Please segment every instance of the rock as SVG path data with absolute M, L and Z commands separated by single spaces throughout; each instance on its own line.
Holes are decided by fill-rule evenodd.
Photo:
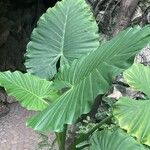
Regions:
M 31 4 L 36 2 L 38 0 L 13 0 L 14 2 L 12 3 L 25 4 Z
M 150 45 L 146 46 L 144 49 L 143 48 L 137 56 L 136 55 L 135 62 L 137 63 L 141 63 L 145 65 L 150 65 Z
M 25 0 L 27 1 L 21 0 L 1 0 L 0 3 L 0 71 L 10 70 L 12 71 L 17 70 L 25 72 L 25 67 L 23 63 L 24 61 L 24 55 L 26 48 L 26 46 L 29 41 L 31 33 L 37 22 L 37 21 L 46 9 L 46 7 L 44 4 L 43 0 L 35 1 L 37 0 Z M 32 4 L 32 5 L 29 4 L 33 3 Z
M 12 23 L 11 21 L 4 17 L 1 17 L 0 20 L 0 47 L 6 42 L 9 36 L 10 32 L 10 30 Z
M 107 96 L 107 97 L 115 99 L 118 99 L 122 97 L 122 93 L 115 87 L 114 87 L 113 91 L 114 92 Z
M 11 104 L 17 101 L 16 100 L 15 98 L 11 96 L 7 96 L 7 101 L 6 99 L 7 103 Z
M 126 88 L 126 92 L 125 96 L 127 96 L 134 99 L 145 99 L 144 93 L 143 95 L 141 92 L 137 91 L 130 87 L 128 88 Z
M 1 102 L 4 103 L 11 103 L 9 104 L 16 102 L 16 99 L 14 97 L 10 96 L 8 96 L 4 89 L 1 88 L 0 91 L 0 104 Z
M 5 105 L 2 103 L 0 103 L 0 118 L 8 114 L 9 110 L 9 108 Z
M 113 92 L 107 96 L 107 97 L 115 99 L 118 99 L 122 97 L 122 96 L 129 97 L 135 99 L 145 99 L 145 95 L 142 93 L 138 91 L 137 91 L 130 87 L 126 87 L 122 85 L 116 85 L 118 84 L 114 85 L 113 90 Z
M 7 95 L 3 88 L 0 88 L 0 105 L 2 101 L 3 102 L 6 102 L 7 100 Z
M 149 24 L 150 22 L 150 11 L 147 15 L 147 20 Z
M 142 18 L 143 13 L 141 8 L 138 6 L 132 18 L 132 21 L 137 20 L 140 18 Z

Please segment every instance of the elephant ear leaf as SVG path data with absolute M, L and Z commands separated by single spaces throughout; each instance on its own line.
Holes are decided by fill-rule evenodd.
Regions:
M 134 64 L 133 66 L 124 72 L 124 77 L 128 84 L 133 88 L 138 91 L 140 91 L 146 94 L 150 100 L 150 67 L 142 65 L 143 64 Z
M 0 86 L 4 87 L 7 93 L 11 96 L 15 97 L 17 101 L 19 101 L 21 105 L 29 110 L 42 110 L 49 106 L 50 102 L 52 102 L 55 98 L 53 97 L 57 97 L 57 92 L 53 90 L 52 86 L 52 82 L 50 82 L 44 79 L 41 79 L 35 76 L 28 74 L 29 73 L 24 74 L 18 71 L 12 72 L 8 71 L 6 72 L 0 72 Z
M 146 150 L 146 149 L 143 145 L 138 143 L 133 137 L 129 136 L 130 135 L 126 133 L 120 129 L 116 129 L 113 131 L 109 129 L 103 129 L 105 130 L 95 132 L 90 139 L 90 143 L 89 150 Z
M 33 31 L 31 38 L 31 40 L 27 46 L 26 60 L 25 64 L 28 71 L 29 72 L 38 76 L 42 78 L 51 79 L 55 75 L 57 71 L 56 66 L 59 62 L 61 67 L 65 65 L 69 65 L 75 59 L 77 59 L 86 54 L 96 49 L 99 45 L 99 41 L 98 28 L 90 9 L 84 0 L 63 0 L 62 2 L 58 2 L 55 7 L 48 9 L 46 13 L 42 15 L 38 22 L 37 27 Z
M 116 119 L 120 127 L 126 130 L 127 130 L 128 133 L 133 136 L 140 142 L 149 146 L 150 146 L 150 118 L 149 120 L 150 112 L 150 67 L 144 66 L 140 64 L 134 64 L 133 66 L 126 71 L 124 73 L 124 77 L 128 84 L 135 89 L 144 93 L 148 96 L 147 100 L 134 100 L 130 98 L 126 97 L 121 98 L 115 105 L 113 112 L 114 116 Z
M 63 71 L 56 76 L 57 80 L 53 81 L 58 83 L 62 81 L 70 84 L 67 85 L 71 85 L 69 89 L 62 95 L 49 107 L 34 117 L 30 118 L 27 123 L 28 126 L 40 131 L 52 131 L 59 132 L 63 131 L 64 124 L 71 124 L 75 122 L 81 115 L 89 112 L 94 102 L 94 100 L 98 94 L 103 94 L 109 89 L 110 85 L 117 74 L 121 72 L 130 67 L 133 61 L 133 56 L 150 41 L 150 27 L 148 26 L 143 28 L 137 27 L 133 28 L 129 28 L 121 33 L 116 37 L 109 41 L 103 44 L 96 50 L 92 52 L 87 56 L 80 59 L 76 61 L 74 61 L 70 67 L 64 67 Z

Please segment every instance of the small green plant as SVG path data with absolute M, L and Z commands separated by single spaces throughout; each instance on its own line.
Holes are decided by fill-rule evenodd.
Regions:
M 63 0 L 62 2 L 58 2 L 54 8 L 49 8 L 45 14 L 39 19 L 37 26 L 33 31 L 30 42 L 27 47 L 27 52 L 25 56 L 26 60 L 25 64 L 29 73 L 24 74 L 18 71 L 12 72 L 8 71 L 0 73 L 0 85 L 5 88 L 8 94 L 15 97 L 20 103 L 24 107 L 30 110 L 41 111 L 27 120 L 27 126 L 41 132 L 55 132 L 59 150 L 65 150 L 66 148 L 68 125 L 75 124 L 81 115 L 89 113 L 97 96 L 105 94 L 109 89 L 116 75 L 117 75 L 130 67 L 133 63 L 134 57 L 144 46 L 150 42 L 150 25 L 142 28 L 138 26 L 129 28 L 119 34 L 111 40 L 104 43 L 99 40 L 98 31 L 97 26 L 87 5 L 84 0 Z M 133 104 L 127 108 L 123 109 L 128 101 L 127 100 L 123 106 L 118 105 L 124 101 L 118 101 L 115 106 L 113 113 L 121 128 L 118 127 L 113 123 L 112 114 L 106 115 L 95 125 L 91 127 L 88 132 L 77 135 L 69 148 L 70 150 L 81 149 L 86 146 L 91 150 L 117 150 L 142 150 L 146 149 L 143 145 L 137 142 L 132 136 L 145 139 L 139 141 L 144 144 L 149 145 L 150 140 L 148 132 L 149 126 L 146 122 L 148 118 L 144 120 L 144 129 L 138 123 L 136 127 L 133 126 L 135 123 L 133 118 L 133 124 L 129 124 L 132 116 L 134 117 L 134 113 L 128 114 L 128 111 L 132 110 Z M 130 135 L 125 132 L 120 128 L 126 129 Z M 135 109 L 135 114 L 138 114 Z M 133 131 L 130 129 L 133 127 Z M 147 89 L 145 93 L 147 94 Z

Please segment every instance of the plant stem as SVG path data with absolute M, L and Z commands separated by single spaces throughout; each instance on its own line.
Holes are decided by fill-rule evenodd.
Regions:
M 75 142 L 76 130 L 76 124 L 71 124 L 73 125 L 69 125 L 68 128 L 68 133 L 67 137 L 66 142 L 65 150 L 75 150 L 76 148 Z
M 64 126 L 64 131 L 62 132 L 57 133 L 56 131 L 55 135 L 56 133 L 56 138 L 59 149 L 60 150 L 65 150 L 65 146 L 66 136 L 67 129 L 67 125 Z
M 100 122 L 87 133 L 80 136 L 76 141 L 76 145 L 88 139 L 93 132 L 95 131 L 105 123 L 113 117 L 111 116 L 109 116 L 107 117 Z

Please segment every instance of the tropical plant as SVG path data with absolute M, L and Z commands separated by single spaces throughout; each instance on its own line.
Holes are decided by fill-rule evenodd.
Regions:
M 32 33 L 31 40 L 27 47 L 26 60 L 25 64 L 29 72 L 43 78 L 50 79 L 56 74 L 57 70 L 56 65 L 59 64 L 61 68 L 65 65 L 70 65 L 73 60 L 78 58 L 94 50 L 99 46 L 98 35 L 98 28 L 90 10 L 86 3 L 84 1 L 80 0 L 75 1 L 71 0 L 65 0 L 62 2 L 58 2 L 54 8 L 49 8 L 45 14 L 40 18 L 37 24 L 37 28 L 34 29 Z
M 116 119 L 120 127 L 124 129 L 131 135 L 135 137 L 140 142 L 146 145 L 150 146 L 150 123 L 149 116 L 150 110 L 149 112 L 150 102 L 150 69 L 148 66 L 144 66 L 141 64 L 134 64 L 133 66 L 124 72 L 124 77 L 128 84 L 136 90 L 139 91 L 143 92 L 146 96 L 146 99 L 137 101 L 127 97 L 122 97 L 115 105 L 113 112 Z
M 108 129 L 106 130 L 98 131 L 94 133 L 90 140 L 90 142 L 91 144 L 89 149 L 92 150 L 100 150 L 98 149 L 103 150 L 146 150 L 146 148 L 135 140 L 134 138 L 130 136 L 122 130 L 120 129 L 114 129 L 112 130 Z
M 8 94 L 14 96 L 20 102 L 22 106 L 30 110 L 40 110 L 37 115 L 28 119 L 27 126 L 41 132 L 55 132 L 59 148 L 61 150 L 65 150 L 65 143 L 67 136 L 68 125 L 76 123 L 81 116 L 81 115 L 89 113 L 96 98 L 99 95 L 105 94 L 109 89 L 116 75 L 127 69 L 132 65 L 134 57 L 138 51 L 142 49 L 150 40 L 150 27 L 146 26 L 142 28 L 138 26 L 128 28 L 109 41 L 104 43 L 98 41 L 98 33 L 96 24 L 93 19 L 90 10 L 84 0 L 63 0 L 62 2 L 58 2 L 54 8 L 49 8 L 45 14 L 40 19 L 37 26 L 33 31 L 30 42 L 27 47 L 26 60 L 25 64 L 29 73 L 24 74 L 18 71 L 12 72 L 8 71 L 0 73 L 0 85 L 4 87 Z M 111 148 L 113 150 L 128 149 L 144 149 L 146 148 L 122 130 L 107 129 L 100 128 L 103 125 L 109 121 L 108 127 L 112 116 L 108 116 L 102 120 L 97 124 L 87 133 L 76 136 L 74 142 L 69 149 L 77 149 L 77 145 L 84 141 L 89 139 L 90 149 L 98 149 L 107 150 Z M 115 140 L 116 145 L 112 146 L 113 145 Z M 129 145 L 125 144 L 130 141 Z M 57 74 L 57 66 L 59 70 Z M 97 131 L 99 127 L 101 131 Z M 145 144 L 148 142 L 141 142 Z

